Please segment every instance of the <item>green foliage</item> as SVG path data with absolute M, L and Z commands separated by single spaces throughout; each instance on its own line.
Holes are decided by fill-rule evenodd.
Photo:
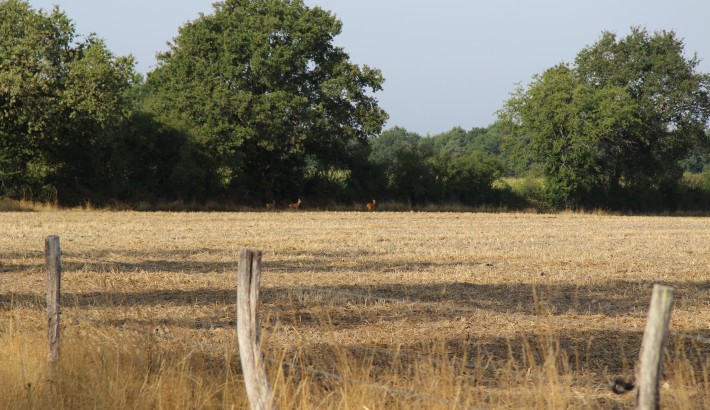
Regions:
M 691 149 L 687 157 L 679 162 L 684 171 L 695 173 L 700 173 L 707 169 L 707 165 L 710 164 L 710 127 L 706 131 L 706 135 L 705 139 Z
M 162 200 L 179 198 L 192 199 L 204 197 L 210 188 L 203 169 L 204 157 L 179 128 L 158 121 L 139 110 L 149 92 L 135 72 L 133 57 L 115 57 L 107 48 L 102 40 L 93 35 L 83 38 L 76 37 L 72 21 L 57 8 L 48 13 L 33 10 L 27 2 L 13 0 L 0 3 L 0 134 L 0 196 L 42 201 L 56 201 L 68 205 L 87 203 L 100 204 L 112 201 Z
M 57 8 L 49 12 L 33 10 L 25 0 L 0 1 L 0 197 L 58 202 L 65 204 L 125 202 L 133 204 L 223 202 L 249 204 L 307 198 L 308 206 L 327 206 L 377 199 L 384 209 L 397 203 L 408 208 L 506 206 L 510 207 L 605 208 L 633 210 L 702 208 L 710 205 L 709 153 L 710 75 L 695 73 L 699 59 L 683 57 L 683 43 L 671 32 L 650 33 L 638 28 L 621 40 L 609 32 L 578 54 L 574 64 L 560 64 L 535 77 L 528 87 L 518 89 L 500 112 L 499 120 L 487 128 L 453 129 L 427 138 L 399 127 L 380 132 L 387 116 L 372 95 L 383 87 L 379 70 L 352 64 L 344 50 L 332 44 L 342 25 L 330 12 L 305 6 L 302 0 L 229 0 L 215 4 L 214 13 L 185 24 L 146 82 L 134 71 L 133 57 L 115 57 L 97 36 L 77 37 L 72 21 Z
M 427 200 L 430 192 L 435 183 L 433 172 L 426 162 L 427 156 L 420 147 L 423 138 L 415 133 L 411 133 L 399 126 L 385 131 L 380 135 L 370 141 L 372 149 L 369 159 L 373 164 L 381 178 L 379 188 L 377 192 L 378 196 L 389 198 L 416 204 Z
M 101 170 L 111 177 L 103 189 L 94 191 L 107 198 L 134 203 L 142 201 L 154 202 L 179 199 L 186 200 L 204 199 L 212 192 L 207 175 L 208 166 L 205 156 L 190 141 L 188 135 L 177 127 L 157 121 L 150 115 L 136 110 L 125 123 L 119 136 L 115 138 L 102 154 L 104 165 Z
M 54 91 L 68 56 L 61 52 L 61 46 L 73 40 L 70 23 L 64 16 L 55 12 L 51 16 L 35 14 L 26 2 L 14 1 L 0 2 L 0 116 L 2 123 L 0 130 L 0 174 L 3 178 L 3 194 L 12 196 L 23 193 L 51 189 L 44 183 L 46 177 L 56 168 L 47 164 L 44 147 L 52 143 L 52 139 L 56 134 L 54 121 L 61 113 L 61 108 L 53 101 L 57 99 Z
M 214 12 L 182 26 L 169 51 L 160 55 L 158 67 L 147 77 L 150 93 L 148 107 L 162 118 L 171 118 L 188 124 L 193 139 L 202 147 L 217 170 L 218 182 L 223 190 L 247 198 L 268 199 L 278 196 L 296 196 L 306 185 L 306 169 L 315 166 L 320 173 L 343 168 L 350 162 L 348 148 L 354 140 L 364 145 L 367 138 L 379 132 L 388 117 L 369 93 L 380 90 L 383 79 L 379 70 L 350 63 L 347 53 L 332 44 L 333 38 L 340 33 L 342 23 L 329 13 L 319 8 L 308 8 L 299 0 L 229 0 L 215 4 Z
M 117 129 L 130 111 L 124 93 L 136 78 L 131 57 L 114 57 L 105 47 L 102 41 L 92 36 L 82 40 L 76 38 L 72 22 L 56 8 L 51 12 L 35 11 L 24 1 L 11 0 L 0 3 L 0 115 L 3 125 L 0 130 L 0 173 L 3 177 L 4 194 L 15 197 L 25 196 L 29 199 L 75 201 L 105 182 L 96 151 L 109 144 Z
M 524 205 L 537 207 L 542 209 L 546 199 L 546 194 L 545 179 L 541 177 L 526 176 L 524 177 L 508 177 L 500 179 L 496 183 L 504 184 L 512 193 L 513 197 L 523 201 Z M 515 204 L 515 198 L 510 202 Z
M 501 120 L 513 127 L 515 136 L 529 145 L 529 151 L 543 165 L 547 180 L 547 200 L 550 206 L 560 208 L 594 207 L 633 208 L 672 206 L 672 195 L 682 175 L 681 161 L 706 138 L 705 128 L 710 112 L 710 75 L 695 73 L 697 58 L 686 59 L 683 55 L 683 43 L 671 32 L 662 32 L 651 35 L 644 30 L 634 28 L 629 36 L 618 41 L 613 33 L 604 33 L 599 41 L 578 54 L 574 66 L 558 65 L 535 77 L 527 90 L 519 88 L 501 111 Z
M 460 128 L 455 128 L 448 132 L 431 137 L 424 137 L 400 127 L 395 127 L 384 132 L 379 136 L 371 140 L 372 151 L 369 160 L 382 178 L 379 182 L 378 196 L 415 205 L 434 203 L 453 202 L 469 206 L 497 202 L 493 187 L 493 181 L 500 176 L 502 169 L 500 162 L 492 155 L 483 151 L 485 146 L 479 143 L 486 134 L 486 129 L 477 129 L 467 132 Z
M 467 205 L 479 205 L 493 202 L 492 188 L 494 180 L 500 176 L 502 170 L 499 162 L 495 157 L 476 152 L 467 155 L 450 158 L 445 155 L 438 158 L 437 164 L 439 179 L 444 188 L 444 197 L 445 201 L 460 203 Z

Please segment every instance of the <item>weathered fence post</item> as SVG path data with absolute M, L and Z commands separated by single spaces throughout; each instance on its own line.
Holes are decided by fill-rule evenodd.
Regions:
M 639 367 L 636 374 L 636 386 L 637 390 L 636 403 L 636 409 L 643 410 L 658 410 L 660 405 L 659 382 L 661 375 L 663 352 L 670 321 L 674 289 L 663 285 L 655 284 L 653 290 L 647 322 L 642 342 L 639 360 Z
M 243 249 L 240 253 L 238 269 L 237 290 L 237 331 L 240 357 L 247 394 L 252 410 L 258 410 L 275 409 L 271 389 L 269 385 L 263 360 L 260 350 L 260 332 L 258 319 L 259 285 L 262 253 L 258 250 Z
M 58 236 L 49 236 L 45 238 L 45 253 L 47 276 L 47 295 L 46 293 L 48 326 L 49 354 L 48 359 L 50 380 L 54 380 L 56 376 L 60 357 L 60 295 L 61 273 L 61 261 L 60 240 Z

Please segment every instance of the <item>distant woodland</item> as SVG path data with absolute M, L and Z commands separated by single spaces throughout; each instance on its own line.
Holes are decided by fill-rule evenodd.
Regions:
M 159 54 L 157 66 L 144 77 L 136 72 L 132 56 L 115 56 L 98 35 L 77 36 L 71 18 L 60 10 L 36 10 L 23 0 L 0 1 L 0 197 L 57 203 L 64 206 L 181 202 L 198 204 L 210 202 L 259 207 L 272 200 L 282 205 L 300 198 L 311 207 L 362 204 L 373 199 L 410 208 L 455 205 L 463 208 L 540 209 L 602 209 L 635 212 L 710 210 L 710 74 L 698 72 L 698 57 L 687 57 L 682 40 L 673 31 L 653 32 L 635 26 L 625 38 L 604 31 L 597 42 L 581 49 L 573 62 L 557 65 L 535 76 L 527 86 L 511 87 L 510 99 L 499 110 L 498 119 L 490 126 L 468 130 L 457 127 L 440 134 L 423 136 L 400 127 L 383 129 L 388 117 L 375 98 L 385 85 L 382 73 L 374 67 L 353 65 L 346 51 L 332 44 L 343 24 L 329 11 L 305 6 L 301 0 L 228 0 L 215 4 L 214 11 L 182 26 L 167 52 Z

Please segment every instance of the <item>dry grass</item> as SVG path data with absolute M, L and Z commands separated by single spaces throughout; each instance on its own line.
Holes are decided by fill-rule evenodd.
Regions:
M 410 408 L 630 408 L 634 395 L 614 396 L 607 387 L 616 376 L 632 379 L 653 282 L 663 282 L 677 289 L 671 330 L 710 337 L 710 222 L 703 218 L 628 217 L 572 214 L 365 213 L 340 212 L 183 213 L 86 212 L 78 211 L 0 213 L 0 375 L 0 408 L 245 408 L 234 330 L 235 260 L 240 247 L 264 249 L 262 284 L 262 345 L 279 408 L 405 409 Z M 668 342 L 661 407 L 673 409 L 710 408 L 710 346 L 675 336 Z M 44 296 L 43 238 L 53 233 L 61 236 L 63 255 L 63 301 L 62 366 L 57 384 L 46 381 L 46 318 L 41 309 Z
M 36 202 L 25 200 L 14 200 L 7 198 L 0 198 L 0 212 L 42 212 L 55 211 L 59 209 L 58 204 L 49 202 Z

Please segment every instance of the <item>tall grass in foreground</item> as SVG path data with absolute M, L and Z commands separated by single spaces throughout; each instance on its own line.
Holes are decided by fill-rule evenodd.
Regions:
M 329 342 L 318 346 L 261 346 L 267 358 L 267 368 L 278 407 L 282 409 L 364 409 L 543 408 L 548 409 L 591 408 L 605 409 L 630 408 L 633 404 L 633 394 L 615 397 L 590 369 L 595 357 L 585 357 L 577 350 L 563 346 L 555 336 L 544 336 L 508 342 L 507 353 L 500 356 L 487 352 L 471 340 L 464 350 L 474 352 L 453 358 L 449 355 L 451 348 L 445 341 L 422 343 L 419 354 L 413 355 L 395 349 L 387 352 L 359 350 Z M 27 319 L 42 323 L 40 312 L 28 314 L 18 310 L 6 315 L 0 328 L 0 409 L 57 409 L 181 409 L 248 408 L 237 356 L 231 354 L 232 346 L 197 345 L 138 334 L 111 327 L 75 322 L 65 327 L 62 336 L 62 361 L 56 382 L 46 380 L 47 368 L 46 336 L 40 325 L 27 327 Z M 676 342 L 665 359 L 666 387 L 662 392 L 662 408 L 667 409 L 710 408 L 710 357 L 689 359 L 688 355 L 696 354 L 691 346 Z M 622 376 L 631 378 L 631 366 L 625 363 Z M 327 318 L 320 319 L 327 327 Z

